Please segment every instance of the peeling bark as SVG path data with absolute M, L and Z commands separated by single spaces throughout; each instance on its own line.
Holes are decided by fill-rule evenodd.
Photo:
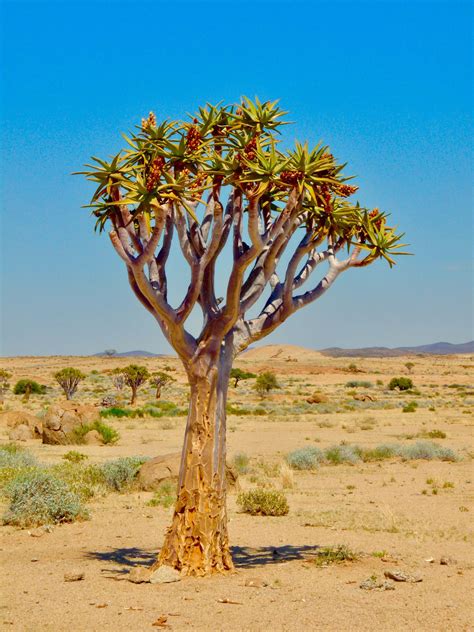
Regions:
M 166 534 L 164 543 L 154 568 L 165 564 L 179 570 L 185 575 L 207 575 L 218 572 L 226 572 L 234 569 L 229 547 L 227 527 L 225 464 L 226 460 L 226 447 L 225 436 L 226 424 L 225 411 L 232 356 L 223 349 L 218 358 L 207 353 L 187 367 L 191 391 L 190 405 L 181 462 L 177 500 L 171 525 Z

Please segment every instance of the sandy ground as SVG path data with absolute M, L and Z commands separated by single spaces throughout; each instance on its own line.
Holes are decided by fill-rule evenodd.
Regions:
M 403 462 L 399 459 L 354 465 L 321 466 L 315 473 L 294 472 L 293 488 L 286 489 L 291 512 L 285 517 L 254 517 L 239 513 L 236 491 L 229 494 L 230 537 L 237 570 L 234 574 L 203 579 L 188 579 L 166 585 L 132 584 L 125 577 L 133 566 L 152 563 L 171 517 L 171 509 L 147 506 L 151 493 L 112 494 L 90 503 L 90 521 L 60 526 L 38 538 L 10 526 L 0 527 L 0 545 L 2 560 L 0 622 L 4 629 L 28 631 L 151 630 L 160 616 L 169 630 L 239 631 L 472 630 L 473 626 L 472 589 L 474 574 L 473 544 L 472 381 L 473 358 L 467 356 L 370 359 L 326 358 L 314 352 L 286 346 L 250 351 L 236 364 L 250 371 L 274 369 L 282 387 L 267 398 L 274 414 L 267 416 L 229 416 L 228 459 L 242 451 L 250 457 L 250 472 L 239 479 L 242 490 L 260 485 L 282 489 L 278 467 L 287 451 L 311 445 L 323 448 L 345 441 L 367 447 L 386 442 L 412 443 L 418 435 L 437 429 L 446 433 L 446 438 L 434 441 L 459 451 L 464 459 L 458 462 L 421 461 Z M 122 435 L 115 446 L 79 446 L 93 463 L 128 455 L 154 456 L 180 450 L 185 418 L 169 419 L 127 419 L 110 422 Z M 89 374 L 77 395 L 78 401 L 96 402 L 113 390 L 102 370 L 130 363 L 131 359 L 55 358 L 4 358 L 0 365 L 14 373 L 11 383 L 26 376 L 53 387 L 52 372 L 67 365 L 76 366 Z M 385 570 L 396 568 L 423 576 L 420 583 L 396 583 L 394 591 L 363 591 L 358 585 L 373 575 L 382 580 Z M 134 359 L 152 369 L 175 368 L 176 381 L 162 398 L 183 405 L 188 397 L 184 375 L 175 359 Z M 342 544 L 359 553 L 359 560 L 320 568 L 312 561 L 319 547 Z M 407 375 L 406 361 L 415 363 L 411 376 L 420 395 L 407 397 L 386 392 L 384 387 L 392 376 Z M 36 411 L 62 396 L 55 387 L 42 397 L 33 397 L 26 405 L 9 393 L 4 408 Z M 371 381 L 372 388 L 356 390 L 372 394 L 377 402 L 359 403 L 355 410 L 344 409 L 354 401 L 345 385 L 348 380 Z M 255 407 L 262 405 L 248 382 L 243 382 L 229 392 L 232 405 Z M 290 412 L 317 389 L 329 397 L 326 413 Z M 37 440 L 25 444 L 44 462 L 59 462 L 69 447 L 41 445 Z M 403 415 L 398 401 L 419 400 L 417 412 Z M 66 583 L 63 573 L 75 570 L 86 573 L 83 581 Z M 268 585 L 254 588 L 244 585 L 252 577 Z M 152 400 L 152 390 L 140 392 L 140 403 Z M 8 441 L 6 428 L 1 427 L 0 442 Z M 350 363 L 357 364 L 358 374 L 347 371 Z M 450 564 L 440 565 L 440 558 L 450 558 Z

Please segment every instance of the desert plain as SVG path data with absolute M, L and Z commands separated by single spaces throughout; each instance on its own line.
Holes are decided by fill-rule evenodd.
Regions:
M 167 584 L 131 583 L 127 577 L 131 569 L 152 564 L 172 515 L 172 506 L 151 502 L 155 494 L 132 486 L 123 492 L 97 494 L 86 502 L 90 518 L 41 530 L 5 525 L 0 527 L 0 551 L 2 558 L 0 623 L 5 630 L 70 632 L 168 629 L 233 632 L 405 630 L 467 631 L 473 629 L 473 447 L 474 359 L 469 355 L 335 358 L 291 345 L 270 345 L 244 353 L 234 365 L 257 374 L 269 370 L 275 373 L 280 387 L 260 398 L 250 378 L 229 389 L 228 460 L 239 471 L 238 486 L 228 491 L 229 532 L 236 572 L 207 578 L 187 578 Z M 127 410 L 128 388 L 117 394 L 109 371 L 133 363 L 146 366 L 150 371 L 167 370 L 176 380 L 162 391 L 161 399 L 185 410 L 189 393 L 185 375 L 177 358 L 67 357 L 3 357 L 0 366 L 12 373 L 10 384 L 27 377 L 49 387 L 44 395 L 32 395 L 27 402 L 7 391 L 2 411 L 26 411 L 40 417 L 46 408 L 65 399 L 52 374 L 70 365 L 87 374 L 73 399 L 78 403 L 97 405 L 99 414 L 103 398 L 113 394 Z M 103 417 L 119 434 L 119 440 L 109 445 L 46 445 L 34 438 L 19 443 L 45 465 L 65 463 L 64 455 L 74 449 L 85 456 L 83 463 L 98 464 L 124 457 L 152 457 L 177 452 L 181 449 L 186 416 Z M 406 449 L 420 441 L 451 449 L 456 459 L 391 457 L 377 460 L 327 461 L 310 470 L 290 468 L 286 456 L 296 450 L 318 447 L 322 452 L 334 446 L 357 446 L 367 451 L 388 443 Z M 289 513 L 283 516 L 256 516 L 243 513 L 237 499 L 240 492 L 256 488 L 282 490 L 288 499 Z M 409 393 L 386 388 L 392 377 L 409 377 L 414 383 Z M 136 408 L 154 403 L 154 389 L 149 384 L 140 389 Z M 388 581 L 390 589 L 384 590 L 385 574 L 396 570 L 422 581 Z M 0 415 L 0 444 L 9 444 L 11 431 Z M 335 562 L 320 553 L 329 549 L 352 552 Z M 73 571 L 85 575 L 81 581 L 67 582 L 64 575 Z M 361 586 L 368 580 L 380 587 L 368 591 Z M 2 514 L 8 509 L 8 499 L 2 498 Z

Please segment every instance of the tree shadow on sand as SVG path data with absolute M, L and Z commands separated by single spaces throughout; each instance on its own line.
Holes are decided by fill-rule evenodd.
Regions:
M 235 546 L 231 547 L 232 557 L 236 568 L 251 568 L 298 560 L 306 560 L 317 557 L 320 547 L 316 545 L 295 546 L 290 544 L 278 547 L 260 547 L 256 548 Z M 84 554 L 87 558 L 112 563 L 112 567 L 102 569 L 102 571 L 110 573 L 110 577 L 123 578 L 133 567 L 142 566 L 151 566 L 156 559 L 157 551 L 140 549 L 136 547 L 130 548 L 118 548 L 105 551 L 90 551 Z

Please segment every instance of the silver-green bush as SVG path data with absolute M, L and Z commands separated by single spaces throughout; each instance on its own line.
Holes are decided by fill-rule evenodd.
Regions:
M 18 476 L 8 485 L 5 491 L 10 500 L 10 505 L 3 517 L 3 523 L 23 527 L 27 527 L 68 522 L 87 517 L 87 513 L 78 495 L 72 492 L 67 484 L 50 474 L 40 470 L 34 470 Z
M 318 447 L 307 447 L 290 452 L 286 457 L 286 461 L 291 468 L 297 470 L 313 470 L 317 468 L 320 463 L 325 459 L 323 453 Z
M 280 516 L 288 514 L 289 508 L 286 497 L 281 491 L 273 490 L 255 489 L 247 492 L 243 492 L 239 494 L 237 501 L 243 512 L 253 515 L 274 516 Z

